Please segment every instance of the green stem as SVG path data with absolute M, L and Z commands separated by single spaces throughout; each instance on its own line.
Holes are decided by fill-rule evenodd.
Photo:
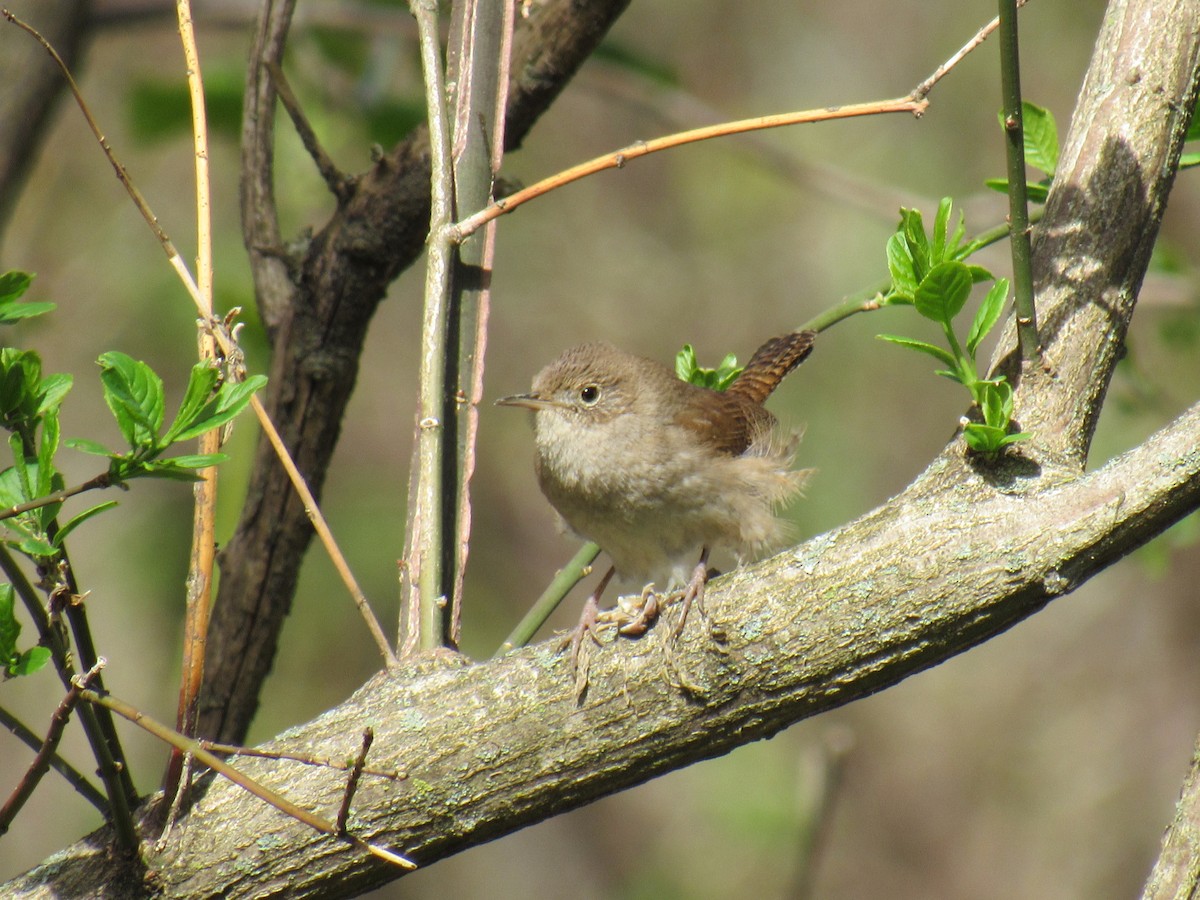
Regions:
M 503 643 L 494 655 L 500 656 L 518 647 L 526 645 L 559 605 L 567 594 L 585 575 L 588 568 L 600 552 L 599 545 L 589 542 L 584 544 L 570 561 L 556 576 Z
M 417 581 L 419 616 L 417 647 L 426 650 L 442 647 L 449 639 L 447 611 L 449 590 L 445 561 L 447 537 L 445 496 L 456 489 L 446 482 L 446 475 L 457 455 L 453 443 L 445 440 L 446 374 L 453 245 L 448 237 L 448 227 L 453 221 L 453 181 L 449 120 L 445 99 L 445 86 L 438 31 L 437 3 L 433 0 L 412 0 L 409 7 L 417 23 L 425 85 L 430 137 L 431 178 L 431 214 L 426 273 L 421 357 L 418 443 L 417 515 L 410 556 L 418 561 Z
M 1037 330 L 1035 306 L 1032 282 L 1030 227 L 1025 166 L 1016 0 L 999 0 L 1001 77 L 1003 100 L 1003 117 L 1006 146 L 1012 260 L 1018 340 L 1023 361 L 1041 363 L 1041 348 Z

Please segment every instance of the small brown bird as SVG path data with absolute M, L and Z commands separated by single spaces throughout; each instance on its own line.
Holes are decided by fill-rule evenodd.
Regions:
M 761 405 L 786 375 L 811 353 L 815 332 L 801 331 L 774 338 L 759 348 L 738 378 L 723 392 L 683 382 L 663 364 L 625 352 L 607 343 L 587 343 L 569 349 L 536 376 L 530 393 L 501 398 L 496 403 L 535 410 L 536 472 L 541 490 L 572 531 L 602 547 L 614 564 L 588 599 L 571 647 L 575 658 L 584 630 L 594 635 L 599 597 L 615 572 L 626 584 L 644 585 L 642 612 L 622 631 L 638 634 L 658 612 L 651 583 L 666 589 L 684 587 L 678 633 L 693 601 L 702 598 L 710 549 L 719 546 L 733 551 L 740 560 L 757 556 L 782 542 L 786 527 L 773 510 L 799 492 L 809 473 L 791 469 L 798 437 L 780 432 L 775 417 Z

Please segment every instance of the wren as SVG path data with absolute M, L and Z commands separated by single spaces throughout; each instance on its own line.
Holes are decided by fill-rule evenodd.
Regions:
M 643 610 L 627 633 L 638 633 L 658 613 L 651 583 L 665 590 L 685 587 L 676 635 L 682 629 L 691 603 L 703 597 L 709 552 L 717 546 L 732 551 L 741 561 L 758 556 L 781 543 L 787 528 L 774 510 L 799 492 L 809 473 L 791 469 L 798 438 L 782 431 L 763 403 L 785 376 L 811 353 L 815 332 L 799 331 L 772 339 L 759 348 L 740 375 L 724 392 L 683 382 L 666 366 L 601 342 L 575 345 L 539 372 L 529 393 L 501 398 L 497 403 L 534 410 L 537 479 L 544 494 L 572 532 L 599 545 L 613 564 L 590 597 L 572 641 L 573 659 L 585 630 L 594 637 L 599 597 L 614 573 L 626 584 L 642 585 Z

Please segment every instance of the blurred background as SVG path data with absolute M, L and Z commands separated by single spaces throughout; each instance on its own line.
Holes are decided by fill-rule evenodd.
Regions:
M 1195 518 L 1005 635 L 881 694 L 431 867 L 376 893 L 379 898 L 492 897 L 1126 898 L 1140 890 L 1169 818 L 1200 727 L 1200 559 Z M 953 195 L 972 233 L 1003 221 L 1006 200 L 982 184 L 1003 174 L 996 45 L 984 44 L 933 91 L 929 113 L 807 126 L 685 147 L 564 188 L 500 221 L 486 392 L 489 400 L 526 389 L 535 371 L 570 344 L 599 337 L 668 363 L 685 341 L 711 366 L 730 350 L 744 360 L 760 343 L 885 277 L 884 244 L 903 205 L 933 212 L 940 196 Z M 986 3 L 663 0 L 635 4 L 503 171 L 524 184 L 632 141 L 727 119 L 904 95 L 961 46 L 996 10 Z M 0 266 L 38 273 L 30 299 L 58 302 L 58 310 L 5 336 L 77 379 L 64 409 L 63 434 L 115 442 L 117 433 L 100 398 L 95 357 L 116 348 L 153 364 L 177 399 L 194 356 L 193 309 L 73 106 L 63 104 L 0 249 Z M 799 537 L 809 538 L 867 511 L 904 487 L 952 435 L 966 396 L 919 356 L 873 339 L 881 331 L 935 337 L 904 311 L 883 311 L 839 324 L 770 402 L 781 419 L 807 429 L 799 463 L 818 471 L 791 514 Z M 190 490 L 178 484 L 140 483 L 70 544 L 113 692 L 162 720 L 173 721 L 190 519 Z M 423 273 L 417 268 L 399 279 L 377 315 L 322 507 L 382 620 L 396 622 Z M 181 57 L 170 3 L 99 1 L 104 25 L 79 76 L 105 132 L 185 257 L 194 258 L 191 151 Z M 387 146 L 420 115 L 420 70 L 405 4 L 301 4 L 287 67 L 315 128 L 344 171 L 364 170 L 374 142 Z M 532 435 L 526 415 L 486 404 L 483 408 L 462 649 L 478 659 L 490 655 L 576 545 L 559 534 L 532 475 Z M 1135 444 L 1198 397 L 1197 175 L 1178 179 L 1154 266 L 1097 434 L 1092 466 Z M 339 702 L 380 666 L 375 650 L 327 560 L 313 550 L 251 738 L 260 741 Z M 219 306 L 244 306 L 252 370 L 266 369 L 237 215 L 237 120 L 253 2 L 194 3 L 212 105 Z M 1100 0 L 1035 0 L 1020 14 L 1024 94 L 1055 113 L 1064 136 L 1104 7 Z M 52 776 L 0 844 L 0 880 L 21 871 L 100 824 L 92 809 Z M 286 234 L 323 225 L 333 205 L 288 125 L 281 120 L 277 180 Z M 0 685 L 0 702 L 41 732 L 61 690 L 48 671 Z M 255 425 L 243 421 L 222 474 L 222 540 L 236 520 Z M 155 789 L 166 751 L 131 727 L 123 730 L 140 790 Z M 5 795 L 29 762 L 30 751 L 3 733 L 0 754 Z M 80 480 L 95 473 L 95 460 L 66 452 L 63 465 Z M 86 746 L 72 728 L 63 752 L 87 770 Z M 574 623 L 584 591 L 576 590 L 553 624 Z M 27 36 L 0 27 L 0 55 Z M 1006 245 L 981 260 L 1006 275 Z M 37 26 L 36 2 L 11 6 Z

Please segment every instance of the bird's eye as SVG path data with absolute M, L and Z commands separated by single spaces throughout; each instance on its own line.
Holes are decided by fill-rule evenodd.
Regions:
M 579 397 L 582 403 L 587 406 L 591 406 L 598 402 L 600 395 L 600 388 L 596 385 L 590 384 L 582 387 L 579 393 Z

